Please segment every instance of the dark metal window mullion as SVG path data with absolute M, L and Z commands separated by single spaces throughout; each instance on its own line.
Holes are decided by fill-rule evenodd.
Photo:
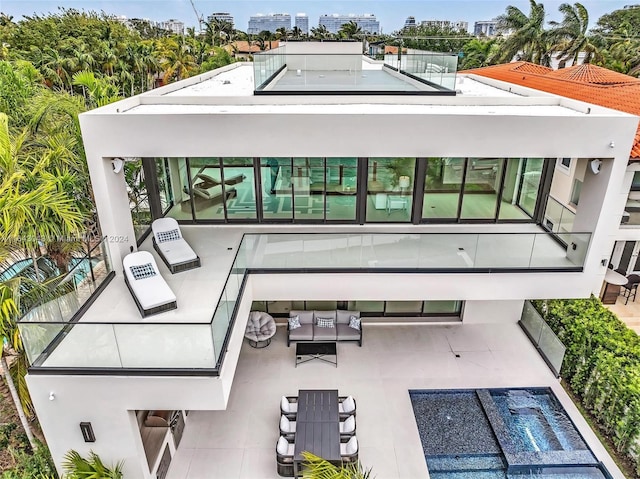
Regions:
M 357 224 L 363 225 L 366 220 L 366 210 L 368 198 L 368 168 L 369 158 L 359 157 L 357 160 L 357 186 L 356 209 L 356 216 L 355 220 Z
M 412 210 L 412 224 L 420 224 L 422 221 L 425 187 L 428 158 L 416 158 L 416 163 L 414 173 L 413 205 Z
M 189 201 L 191 209 L 192 223 L 196 222 L 195 208 L 195 204 L 191 174 L 190 162 L 188 157 L 184 158 L 187 177 L 188 188 L 189 196 Z
M 465 157 L 463 164 L 463 172 L 460 187 L 459 199 L 457 213 L 457 222 L 461 222 L 461 215 L 464 196 L 464 190 L 466 181 L 467 173 L 467 168 L 469 157 Z
M 253 157 L 254 179 L 254 188 L 256 203 L 256 216 L 258 223 L 262 223 L 264 219 L 263 210 L 262 180 L 261 171 L 261 157 Z
M 502 200 L 507 169 L 510 158 L 502 158 L 501 160 L 503 163 L 501 175 L 497 197 L 497 201 L 495 209 L 495 214 L 494 221 L 498 222 L 501 204 Z M 516 204 L 518 203 L 516 200 Z

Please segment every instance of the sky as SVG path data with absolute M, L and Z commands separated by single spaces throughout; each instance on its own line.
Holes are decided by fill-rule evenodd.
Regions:
M 237 0 L 229 1 L 193 0 L 198 12 L 206 16 L 214 12 L 228 12 L 234 16 L 236 29 L 247 31 L 249 16 L 258 13 L 289 13 L 293 16 L 301 11 L 309 16 L 309 27 L 316 26 L 320 15 L 328 13 L 355 14 L 368 13 L 375 14 L 380 22 L 383 33 L 391 33 L 401 29 L 407 16 L 414 16 L 418 22 L 422 20 L 436 20 L 467 21 L 471 31 L 475 21 L 491 19 L 503 13 L 508 5 L 513 5 L 529 13 L 529 0 L 389 0 L 385 1 L 367 0 L 296 0 Z M 186 26 L 197 26 L 197 19 L 189 0 L 42 0 L 38 1 L 24 0 L 0 0 L 0 12 L 13 16 L 16 21 L 26 14 L 55 12 L 60 7 L 100 11 L 130 18 L 145 18 L 156 21 L 162 21 L 174 18 L 183 21 Z M 633 4 L 635 0 L 582 0 L 590 15 L 590 26 L 594 26 L 600 16 L 629 4 Z M 543 1 L 548 20 L 562 20 L 557 8 L 563 1 Z

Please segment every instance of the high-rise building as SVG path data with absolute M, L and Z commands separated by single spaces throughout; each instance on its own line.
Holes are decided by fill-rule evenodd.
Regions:
M 407 29 L 415 28 L 417 26 L 416 21 L 414 16 L 409 16 L 405 21 L 404 27 L 402 28 Z
M 356 23 L 361 29 L 363 33 L 371 33 L 376 34 L 380 33 L 380 24 L 375 15 L 371 14 L 363 14 L 359 15 L 353 14 L 344 15 L 340 14 L 324 14 L 319 17 L 319 25 L 324 25 L 330 33 L 337 33 L 343 25 L 352 21 Z
M 285 28 L 290 31 L 291 27 L 291 16 L 287 13 L 273 13 L 268 15 L 258 14 L 251 16 L 248 25 L 247 34 L 257 34 L 263 31 L 268 31 L 275 33 L 280 28 Z
M 308 34 L 309 30 L 309 20 L 308 16 L 304 13 L 298 13 L 295 17 L 295 26 L 299 28 L 303 34 Z
M 234 24 L 234 18 L 230 13 L 226 12 L 218 12 L 216 13 L 212 13 L 212 14 L 208 16 L 208 21 L 211 22 L 214 20 L 223 21 L 229 22 L 232 26 L 236 26 Z
M 442 29 L 450 29 L 467 32 L 468 30 L 468 22 L 464 21 L 437 20 L 425 20 L 420 23 L 421 26 L 432 27 L 436 27 Z
M 158 22 L 158 27 L 172 32 L 177 35 L 184 35 L 184 22 L 174 19 L 170 19 L 163 22 Z
M 492 20 L 484 21 L 476 21 L 474 24 L 474 29 L 473 34 L 478 36 L 479 35 L 489 36 L 487 37 L 493 36 L 497 34 L 497 18 Z

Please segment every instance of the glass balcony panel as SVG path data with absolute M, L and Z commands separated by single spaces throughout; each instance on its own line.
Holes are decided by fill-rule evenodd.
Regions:
M 113 328 L 117 342 L 117 349 L 120 353 L 121 367 L 126 368 L 135 368 L 200 369 L 214 368 L 215 364 L 213 345 L 209 332 L 210 324 L 122 324 L 114 323 Z
M 486 234 L 478 235 L 478 243 L 475 267 L 508 268 L 528 268 L 530 264 L 533 247 L 535 238 L 535 234 L 504 234 L 498 235 Z M 504 248 L 507 243 L 509 248 Z
M 479 234 L 466 234 L 462 235 L 450 234 L 435 234 L 433 235 L 420 235 L 420 253 L 417 267 L 422 268 L 471 268 L 475 267 Z
M 541 331 L 538 346 L 544 353 L 546 358 L 551 364 L 553 369 L 558 373 L 560 372 L 566 348 L 547 324 L 545 323 Z
M 45 367 L 88 368 L 121 368 L 122 364 L 120 356 L 121 352 L 115 336 L 113 324 L 87 323 L 74 323 L 63 325 L 62 330 L 63 337 L 58 337 L 61 341 L 56 347 L 45 356 L 41 366 Z M 51 332 L 55 328 L 52 324 Z
M 64 323 L 54 322 L 49 324 L 45 322 L 35 323 L 23 322 L 18 324 L 18 327 L 26 355 L 30 364 L 33 366 L 43 353 L 62 332 L 66 325 Z
M 525 301 L 522 315 L 520 320 L 522 325 L 531 337 L 536 345 L 539 341 L 542 330 L 546 324 L 542 317 L 537 312 L 533 306 L 527 301 Z

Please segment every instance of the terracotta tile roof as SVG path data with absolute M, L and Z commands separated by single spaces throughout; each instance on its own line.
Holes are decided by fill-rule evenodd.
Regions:
M 600 67 L 588 64 L 574 66 L 556 71 L 542 66 L 520 61 L 506 64 L 497 65 L 459 72 L 473 74 L 507 82 L 621 111 L 635 115 L 640 116 L 640 79 L 635 78 Z M 629 157 L 640 160 L 640 124 Z

